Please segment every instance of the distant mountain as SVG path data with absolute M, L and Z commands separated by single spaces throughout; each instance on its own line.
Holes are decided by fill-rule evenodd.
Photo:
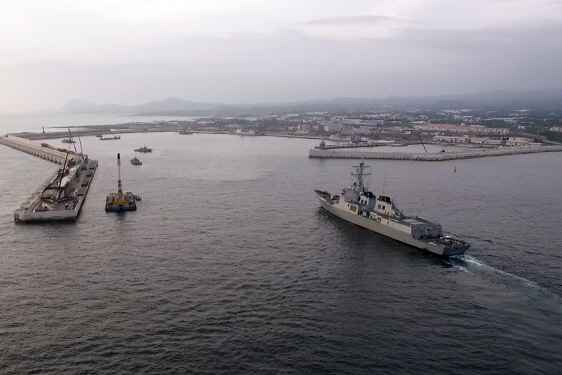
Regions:
M 62 112 L 67 113 L 75 113 L 83 111 L 87 111 L 97 107 L 95 104 L 78 99 L 68 101 L 64 106 L 63 105 Z
M 561 104 L 562 96 L 562 88 L 557 89 L 529 90 L 524 91 L 506 90 L 496 90 L 478 93 L 450 95 L 437 97 L 433 97 L 434 99 L 449 100 L 457 100 L 466 102 L 473 105 L 528 105 L 533 106 L 540 105 L 544 105 L 548 106 L 556 103 Z
M 112 104 L 97 105 L 80 100 L 75 99 L 68 102 L 64 105 L 61 111 L 63 113 L 100 113 L 123 114 L 133 114 L 154 113 L 179 110 L 183 111 L 202 110 L 207 110 L 214 109 L 223 105 L 215 103 L 199 103 L 191 101 L 187 101 L 171 97 L 162 101 L 157 101 L 144 104 L 131 106 Z
M 396 109 L 411 108 L 443 109 L 466 108 L 488 106 L 502 106 L 506 107 L 562 109 L 562 89 L 549 89 L 547 90 L 531 90 L 527 91 L 499 90 L 477 93 L 418 97 L 414 96 L 404 97 L 368 98 L 341 97 L 324 100 L 313 100 L 293 102 L 234 105 L 227 105 L 215 103 L 201 103 L 173 98 L 132 106 L 112 104 L 97 105 L 80 100 L 71 100 L 62 107 L 62 113 L 101 113 L 143 115 L 213 116 L 229 116 L 260 115 L 280 113 L 323 111 L 371 110 L 380 109 L 388 106 Z

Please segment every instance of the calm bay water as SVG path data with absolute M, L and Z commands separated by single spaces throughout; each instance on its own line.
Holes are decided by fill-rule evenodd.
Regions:
M 453 267 L 444 267 L 442 260 L 345 222 L 323 211 L 314 197 L 314 188 L 337 192 L 348 183 L 353 161 L 308 159 L 308 151 L 317 141 L 262 137 L 161 134 L 125 134 L 120 141 L 101 142 L 93 136 L 81 139 L 86 152 L 101 163 L 78 222 L 65 224 L 15 225 L 11 214 L 58 166 L 6 147 L 0 147 L 0 373 L 161 373 L 254 373 L 359 374 L 366 373 L 553 374 L 562 373 L 562 282 L 561 185 L 562 153 L 548 153 L 433 163 L 398 161 L 371 161 L 372 191 L 393 196 L 406 213 L 421 215 L 441 222 L 445 231 L 464 237 L 474 244 L 466 256 L 451 260 Z M 136 212 L 120 215 L 104 213 L 105 196 L 116 189 L 116 152 L 122 152 L 123 186 L 144 198 Z M 155 152 L 136 155 L 145 163 L 137 168 L 127 161 L 134 156 L 133 149 L 145 144 Z

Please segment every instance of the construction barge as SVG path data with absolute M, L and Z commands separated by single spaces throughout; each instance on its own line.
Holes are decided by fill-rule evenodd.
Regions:
M 117 155 L 118 179 L 118 189 L 117 193 L 113 192 L 108 194 L 106 198 L 105 211 L 108 212 L 135 211 L 137 210 L 136 200 L 141 200 L 139 196 L 133 194 L 132 192 L 128 191 L 124 193 L 122 188 L 122 184 L 120 168 L 121 164 L 120 157 L 120 152 Z
M 19 222 L 69 221 L 77 219 L 86 197 L 89 188 L 94 176 L 98 164 L 96 160 L 89 159 L 88 156 L 80 153 L 66 160 L 62 168 L 59 169 L 51 179 L 47 180 L 43 186 L 25 202 L 21 204 L 20 208 L 14 211 L 14 221 Z
M 62 165 L 44 184 L 13 212 L 15 222 L 24 222 L 67 221 L 77 220 L 98 165 L 98 161 L 87 158 L 88 156 L 76 150 L 72 151 L 51 146 L 45 143 L 38 144 L 27 139 L 10 135 L 5 137 L 0 137 L 0 143 L 15 149 Z M 76 142 L 67 142 L 73 145 Z

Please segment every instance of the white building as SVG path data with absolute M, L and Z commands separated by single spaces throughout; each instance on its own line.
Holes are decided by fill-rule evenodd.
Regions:
M 509 128 L 491 128 L 479 125 L 472 125 L 464 126 L 466 125 L 443 124 L 427 124 L 419 125 L 417 124 L 412 126 L 416 129 L 431 132 L 449 133 L 480 134 L 486 134 L 505 135 L 509 134 Z
M 455 143 L 469 143 L 470 139 L 468 136 L 450 136 L 439 135 L 432 137 L 435 141 L 451 143 L 457 144 Z
M 333 124 L 324 124 L 323 127 L 324 131 L 329 132 L 338 132 L 342 130 L 342 124 L 337 124 L 331 123 Z
M 536 147 L 542 145 L 539 143 L 535 143 L 532 138 L 518 137 L 509 137 L 509 139 L 505 141 L 505 145 L 508 146 L 534 146 Z

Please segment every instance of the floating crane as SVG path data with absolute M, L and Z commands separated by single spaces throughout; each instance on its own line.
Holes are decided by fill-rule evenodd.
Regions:
M 136 198 L 134 194 L 130 192 L 123 193 L 121 177 L 120 169 L 121 163 L 120 159 L 120 155 L 118 152 L 117 156 L 118 178 L 118 189 L 117 193 L 109 193 L 106 199 L 105 212 L 126 211 L 133 211 L 137 209 L 136 202 Z

